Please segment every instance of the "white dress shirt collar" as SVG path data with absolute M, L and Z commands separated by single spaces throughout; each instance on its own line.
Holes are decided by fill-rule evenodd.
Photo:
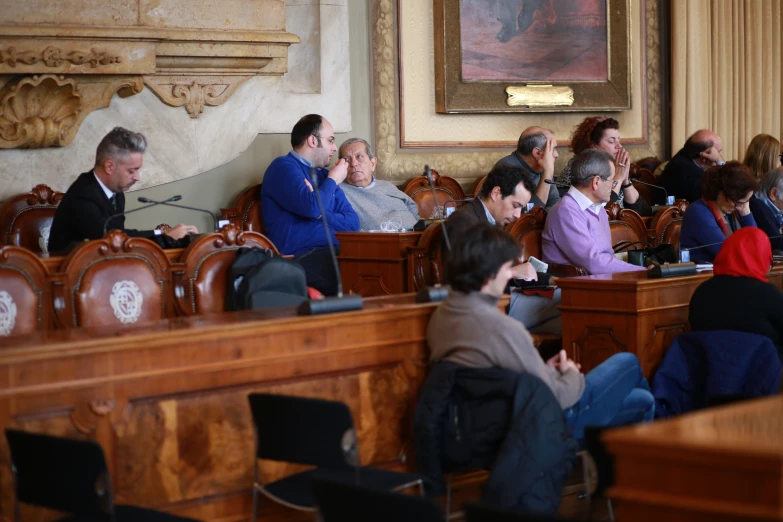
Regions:
M 105 186 L 98 176 L 95 173 L 93 169 L 93 174 L 95 178 L 104 192 L 107 198 L 110 199 L 114 196 L 115 193 Z
M 486 206 L 480 198 L 479 199 L 479 200 L 484 208 L 488 221 L 493 225 L 496 225 L 496 221 Z
M 599 212 L 607 203 L 594 203 L 585 195 L 575 187 L 571 186 L 568 191 L 568 194 L 572 196 L 576 201 L 578 205 L 582 211 L 588 210 L 597 216 Z

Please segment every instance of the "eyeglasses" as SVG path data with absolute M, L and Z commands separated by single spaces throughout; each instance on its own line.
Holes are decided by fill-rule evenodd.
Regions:
M 330 144 L 334 144 L 335 142 L 335 137 L 333 136 L 326 138 L 328 137 L 325 137 L 317 135 L 312 135 L 315 137 L 320 140 L 323 139 L 324 139 L 330 143 Z
M 618 183 L 618 180 L 611 180 L 611 187 L 612 189 L 616 187 Z M 603 181 L 609 181 L 609 179 L 598 176 L 597 177 Z

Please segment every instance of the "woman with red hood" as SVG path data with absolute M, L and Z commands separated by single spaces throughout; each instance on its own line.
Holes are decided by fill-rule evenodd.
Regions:
M 726 239 L 714 261 L 714 276 L 696 289 L 690 303 L 689 320 L 692 331 L 732 330 L 766 336 L 778 347 L 779 355 L 783 346 L 783 292 L 765 278 L 772 264 L 772 253 L 769 239 L 763 231 L 754 227 L 745 227 L 737 230 Z

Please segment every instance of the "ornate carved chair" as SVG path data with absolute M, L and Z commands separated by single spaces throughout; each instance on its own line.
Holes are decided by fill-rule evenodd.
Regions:
M 486 175 L 482 177 L 477 179 L 474 183 L 472 187 L 471 193 L 473 198 L 478 197 L 478 196 L 482 188 L 487 176 Z
M 645 169 L 652 174 L 661 163 L 661 160 L 656 157 L 658 156 L 650 156 L 641 159 L 637 161 L 632 164 L 632 169 L 634 165 L 641 169 Z M 645 178 L 643 181 L 647 181 Z M 633 177 L 638 177 L 637 175 Z
M 605 208 L 608 215 L 611 233 L 611 240 L 613 246 L 624 241 L 632 243 L 642 243 L 642 245 L 647 243 L 647 236 L 646 227 L 643 220 L 639 214 L 632 210 L 628 209 L 623 209 L 616 203 L 608 203 Z
M 52 328 L 52 295 L 46 267 L 36 255 L 28 250 L 17 246 L 6 246 L 0 249 L 0 338 L 28 334 L 37 331 Z
M 256 232 L 241 230 L 238 225 L 232 223 L 224 226 L 219 233 L 206 234 L 201 236 L 183 251 L 180 260 L 184 268 L 173 272 L 175 300 L 178 311 L 184 315 L 191 315 L 224 311 L 225 305 L 226 275 L 235 258 L 237 248 L 245 247 L 255 247 L 272 250 L 275 254 L 280 254 L 268 238 Z
M 661 192 L 659 189 L 643 184 L 646 183 L 653 185 L 657 185 L 657 179 L 650 170 L 642 168 L 632 168 L 631 177 L 637 179 L 643 183 L 635 183 L 633 185 L 639 193 L 640 197 L 650 206 L 655 199 L 656 192 Z
M 163 249 L 152 241 L 141 238 L 130 238 L 120 230 L 112 230 L 102 239 L 91 241 L 77 247 L 63 261 L 61 271 L 54 283 L 55 314 L 58 324 L 64 327 L 99 327 L 103 326 L 124 327 L 174 316 L 173 299 L 170 280 L 170 263 Z
M 465 199 L 465 194 L 461 186 L 455 179 L 445 176 L 441 176 L 434 170 L 432 170 L 433 183 L 435 190 L 437 201 L 433 201 L 433 194 L 426 176 L 420 176 L 412 179 L 405 186 L 403 191 L 415 201 L 419 209 L 419 216 L 425 219 L 438 217 L 442 217 L 442 208 L 445 202 L 449 200 L 456 200 Z
M 265 233 L 264 227 L 262 219 L 260 194 L 261 196 L 261 184 L 248 187 L 238 194 L 233 203 L 231 208 L 225 208 L 221 209 L 221 218 L 239 226 L 241 230 L 257 232 L 261 235 Z
M 506 228 L 510 235 L 515 238 L 520 245 L 521 249 L 521 259 L 526 260 L 531 256 L 541 260 L 543 259 L 542 250 L 542 236 L 547 213 L 543 207 L 534 207 L 529 213 L 521 216 L 518 220 L 507 227 Z M 572 265 L 565 265 L 554 263 L 549 263 L 549 271 L 547 272 L 559 277 L 567 277 L 587 275 L 587 271 L 583 268 Z
M 56 209 L 64 194 L 60 192 L 56 192 L 46 185 L 38 184 L 28 193 L 18 195 L 6 202 L 0 210 L 0 244 L 20 246 L 36 252 L 48 252 L 47 247 L 49 232 Z
M 411 248 L 408 254 L 408 264 L 410 273 L 409 288 L 413 288 L 417 291 L 424 287 L 443 283 L 445 278 L 441 250 L 443 234 L 440 222 L 434 222 L 427 227 L 420 238 L 416 247 Z
M 680 235 L 683 215 L 687 206 L 687 201 L 681 200 L 676 203 L 684 202 L 686 205 L 678 205 L 664 209 L 655 216 L 651 225 L 654 232 L 653 245 L 669 244 L 673 245 L 678 254 L 679 250 Z

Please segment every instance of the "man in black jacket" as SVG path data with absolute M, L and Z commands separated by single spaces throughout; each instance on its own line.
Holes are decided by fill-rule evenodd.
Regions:
M 783 237 L 781 237 L 781 229 L 783 225 L 783 167 L 778 167 L 767 174 L 761 182 L 759 190 L 750 200 L 750 209 L 758 227 L 765 232 L 770 239 L 772 250 L 783 251 Z
M 140 180 L 140 171 L 147 142 L 143 135 L 117 126 L 98 145 L 94 169 L 79 176 L 66 192 L 56 211 L 49 238 L 48 251 L 55 253 L 64 253 L 85 240 L 100 239 L 104 234 L 104 227 L 110 217 L 125 212 L 125 200 L 124 193 Z M 125 216 L 118 216 L 111 219 L 108 229 L 122 229 L 128 236 L 152 239 L 162 231 L 154 230 L 141 231 L 124 228 Z M 176 240 L 197 232 L 196 226 L 179 224 L 165 233 L 172 239 Z
M 531 200 L 535 187 L 532 176 L 521 167 L 498 163 L 489 173 L 478 196 L 452 214 L 446 222 L 447 233 L 453 242 L 466 230 L 476 223 L 483 222 L 503 227 L 518 220 L 525 207 Z M 512 269 L 513 274 L 512 287 L 509 315 L 522 322 L 531 333 L 547 333 L 559 335 L 562 331 L 561 316 L 558 306 L 561 302 L 560 290 L 556 289 L 551 299 L 538 295 L 525 295 L 520 292 L 527 286 L 539 286 L 548 284 L 551 278 L 549 274 L 537 272 L 530 262 L 516 264 Z M 444 262 L 449 254 L 444 251 Z
M 669 196 L 673 196 L 677 199 L 685 199 L 691 203 L 701 198 L 701 184 L 704 171 L 711 166 L 724 164 L 722 153 L 722 141 L 719 135 L 709 130 L 704 129 L 698 131 L 689 137 L 682 149 L 669 161 L 659 178 L 658 184 L 666 189 Z M 655 191 L 662 193 L 655 196 L 656 203 L 664 203 L 662 191 Z

